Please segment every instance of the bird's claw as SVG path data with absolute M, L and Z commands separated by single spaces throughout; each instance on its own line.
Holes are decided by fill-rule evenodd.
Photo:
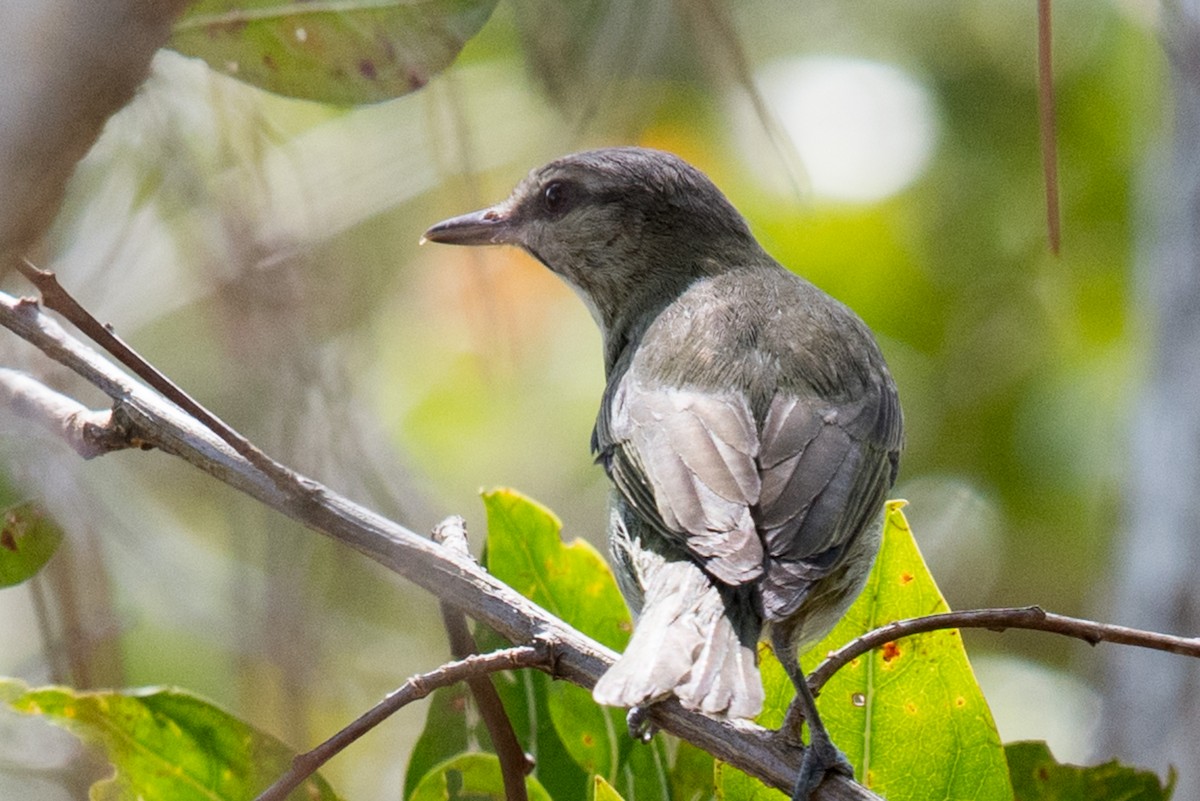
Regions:
M 846 756 L 827 739 L 819 739 L 805 749 L 801 768 L 794 787 L 791 801 L 809 801 L 812 794 L 823 781 L 827 773 L 837 773 L 853 779 L 853 768 Z
M 657 731 L 657 727 L 650 719 L 650 707 L 635 706 L 629 709 L 626 719 L 629 735 L 633 740 L 644 743 L 648 743 Z

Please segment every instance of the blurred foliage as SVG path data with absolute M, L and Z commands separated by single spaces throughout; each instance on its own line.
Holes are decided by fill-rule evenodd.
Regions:
M 1081 615 L 1102 591 L 1127 439 L 1125 420 L 1143 349 L 1130 265 L 1139 240 L 1134 190 L 1163 127 L 1163 68 L 1150 1 L 1056 0 L 1055 57 L 1064 229 L 1063 256 L 1047 253 L 1036 111 L 1034 3 L 766 0 L 724 5 L 696 0 L 562 4 L 503 1 L 450 69 L 416 93 L 353 110 L 280 97 L 219 75 L 198 61 L 163 52 L 148 83 L 77 169 L 68 199 L 38 259 L 169 375 L 276 457 L 421 531 L 449 512 L 479 519 L 478 486 L 518 486 L 562 513 L 567 533 L 601 542 L 607 484 L 586 449 L 602 386 L 598 333 L 576 297 L 521 253 L 416 248 L 429 223 L 500 199 L 529 169 L 565 152 L 599 144 L 638 143 L 676 151 L 715 178 L 777 258 L 856 309 L 878 335 L 901 390 L 909 436 L 899 487 L 932 572 L 953 607 L 1031 603 Z M 4 485 L 10 497 L 36 497 L 68 534 L 58 556 L 91 580 L 86 592 L 54 594 L 47 614 L 25 584 L 0 593 L 0 672 L 48 682 L 47 652 L 66 652 L 79 667 L 106 644 L 123 657 L 123 684 L 179 683 L 200 690 L 296 748 L 311 744 L 408 676 L 443 661 L 446 649 L 434 602 L 354 555 L 288 525 L 163 454 L 121 453 L 85 464 L 52 438 L 4 418 Z M 892 65 L 924 87 L 936 117 L 937 143 L 925 170 L 898 193 L 870 202 L 833 201 L 808 192 L 786 136 L 748 144 L 742 73 L 817 55 Z M 364 742 L 353 767 L 330 764 L 330 776 L 349 798 L 395 798 L 424 714 L 414 708 Z M 1076 683 L 1090 682 L 1083 649 L 1041 636 L 979 635 L 978 644 L 1076 671 Z M 0 796 L 41 798 L 25 783 L 0 771 Z M 42 642 L 42 614 L 66 621 L 63 638 Z M 551 726 L 537 742 L 574 765 Z M 762 176 L 795 172 L 797 190 L 782 190 Z M 45 369 L 16 347 L 7 363 Z M 516 679 L 503 691 L 524 701 L 528 688 Z M 547 698 L 525 711 L 550 720 Z M 63 388 L 101 402 L 64 377 Z
M 63 531 L 44 512 L 36 503 L 27 502 L 4 510 L 0 532 L 0 587 L 6 587 L 21 583 L 35 575 L 52 557 L 63 539 Z
M 1163 784 L 1154 773 L 1123 766 L 1114 761 L 1088 768 L 1057 763 L 1044 742 L 1017 742 L 1006 746 L 1006 753 L 1013 781 L 1015 801 L 1086 801 L 1090 799 L 1119 798 L 1128 801 L 1167 801 L 1173 794 L 1174 776 Z

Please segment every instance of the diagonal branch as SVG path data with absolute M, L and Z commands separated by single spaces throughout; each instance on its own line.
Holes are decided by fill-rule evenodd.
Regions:
M 589 689 L 617 656 L 539 607 L 481 569 L 472 560 L 439 545 L 335 493 L 313 480 L 288 471 L 282 488 L 224 441 L 173 405 L 132 380 L 110 362 L 67 333 L 34 302 L 0 293 L 0 323 L 103 391 L 113 399 L 113 428 L 124 432 L 130 447 L 154 447 L 176 456 L 310 528 L 342 542 L 492 628 L 516 644 L 529 644 L 541 639 L 554 645 L 553 675 Z M 774 787 L 790 791 L 800 765 L 801 752 L 755 724 L 717 720 L 685 710 L 674 699 L 653 706 L 652 723 Z M 815 801 L 846 801 L 878 798 L 851 780 L 838 776 L 820 785 Z
M 209 411 L 137 353 L 108 326 L 101 323 L 61 286 L 53 272 L 38 268 L 26 259 L 16 261 L 17 270 L 41 292 L 43 306 L 57 312 L 152 387 L 204 425 L 265 474 L 273 479 L 281 489 L 286 489 L 294 477 L 289 470 L 271 459 L 242 435 Z
M 475 654 L 441 666 L 435 670 L 411 678 L 371 709 L 317 747 L 294 758 L 288 771 L 257 797 L 256 801 L 282 801 L 330 759 L 366 733 L 408 704 L 427 696 L 437 689 L 463 681 L 470 682 L 487 678 L 488 674 L 499 671 L 535 667 L 547 670 L 552 663 L 551 655 L 544 643 L 536 646 L 521 646 L 485 654 Z

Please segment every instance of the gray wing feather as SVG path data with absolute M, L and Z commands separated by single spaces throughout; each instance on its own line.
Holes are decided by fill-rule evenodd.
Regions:
M 761 485 L 757 464 L 758 438 L 753 416 L 744 398 L 738 395 L 723 396 L 684 389 L 621 386 L 613 398 L 609 430 L 615 443 L 610 468 L 615 482 L 630 504 L 671 540 L 678 542 L 699 559 L 713 576 L 728 584 L 737 585 L 759 578 L 763 571 L 763 546 L 751 509 L 758 501 Z
M 818 397 L 776 394 L 764 420 L 761 454 L 762 490 L 758 512 L 768 556 L 768 572 L 761 586 L 764 612 L 768 619 L 785 619 L 803 604 L 813 583 L 840 569 L 848 546 L 871 524 L 893 480 L 894 466 L 902 435 L 894 388 L 882 387 L 851 402 L 833 406 Z

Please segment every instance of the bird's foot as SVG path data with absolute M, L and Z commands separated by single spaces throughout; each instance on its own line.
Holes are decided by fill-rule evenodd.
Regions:
M 629 709 L 626 719 L 628 731 L 631 738 L 639 742 L 648 743 L 657 731 L 657 727 L 650 719 L 650 706 L 635 706 Z
M 812 794 L 823 781 L 827 773 L 837 773 L 853 779 L 853 768 L 846 756 L 827 738 L 816 738 L 812 744 L 805 749 L 800 771 L 793 790 L 791 801 L 809 801 Z

